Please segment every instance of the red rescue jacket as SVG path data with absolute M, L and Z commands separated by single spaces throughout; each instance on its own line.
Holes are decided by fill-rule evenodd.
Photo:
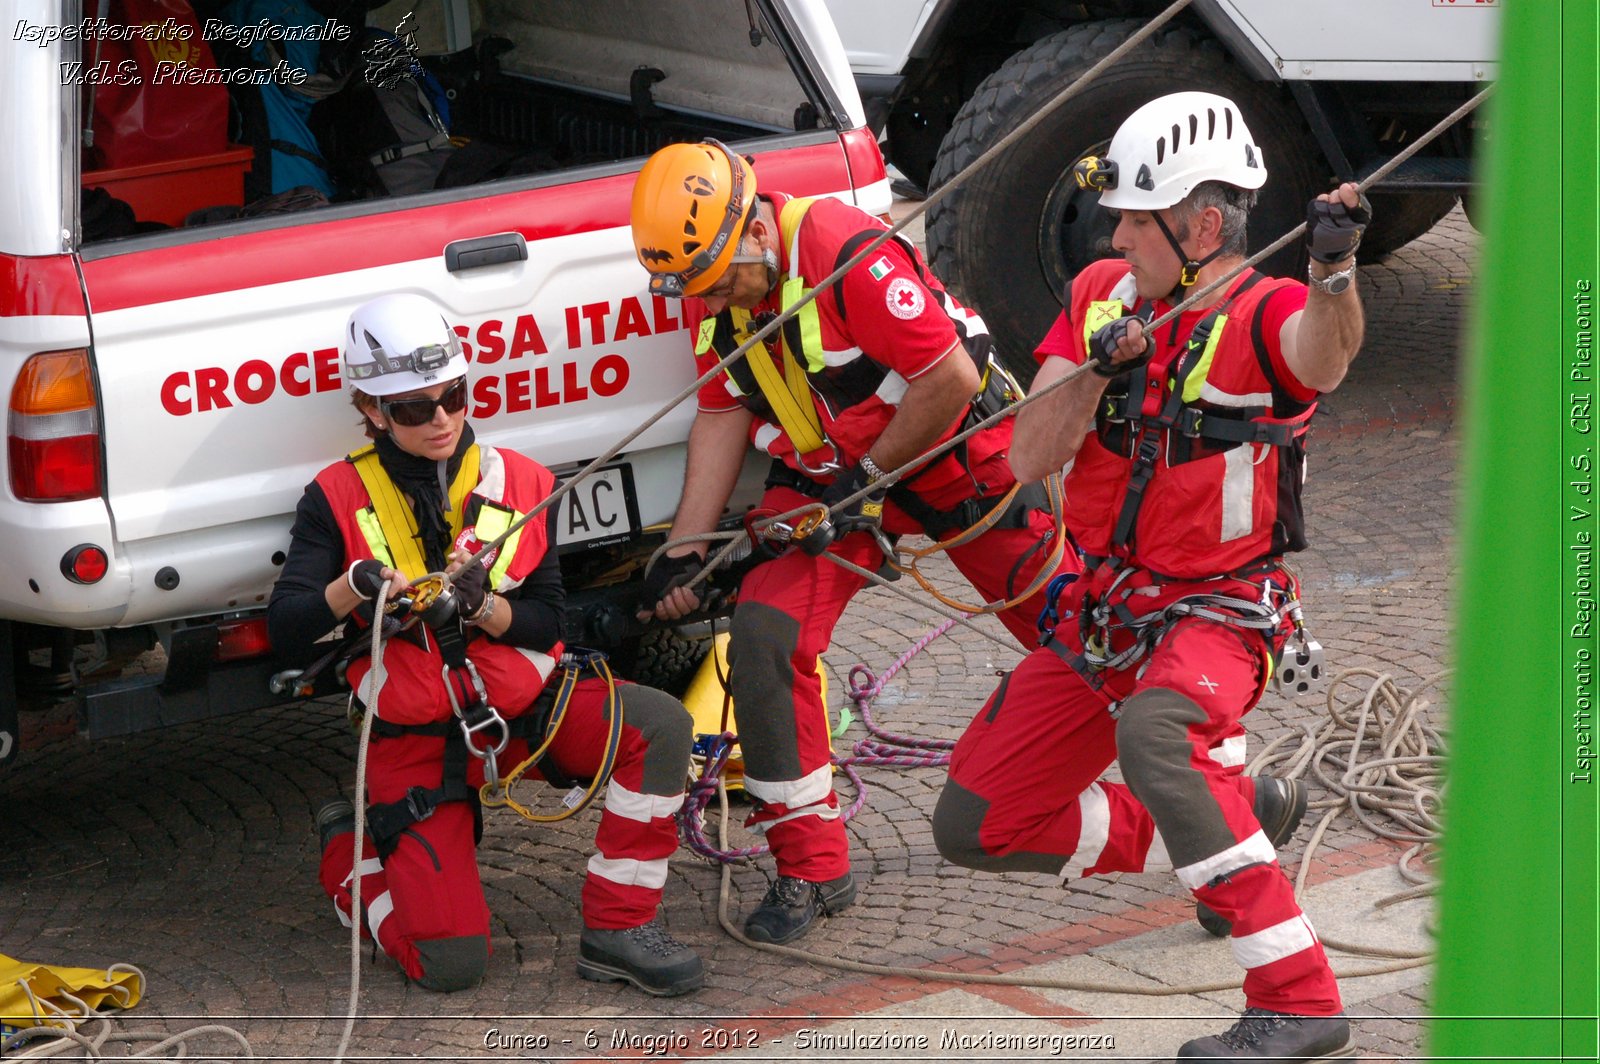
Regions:
M 470 549 L 491 541 L 551 493 L 555 478 L 547 469 L 518 452 L 476 445 L 478 477 L 460 510 L 464 517 L 462 532 Z M 385 522 L 356 464 L 364 461 L 366 475 L 388 479 L 369 446 L 322 470 L 316 477 L 330 504 L 344 540 L 346 566 L 360 560 L 377 558 L 393 566 L 393 553 L 388 544 L 408 532 L 391 528 L 393 517 Z M 398 724 L 417 725 L 448 719 L 453 714 L 443 679 L 444 660 L 432 638 L 426 649 L 401 637 L 386 642 L 383 660 L 388 676 L 378 702 L 378 717 Z M 472 639 L 466 650 L 485 686 L 489 701 L 507 718 L 518 716 L 532 704 L 558 663 L 564 648 L 559 643 L 547 652 L 515 647 L 482 636 Z M 491 588 L 503 592 L 515 587 L 537 567 L 549 547 L 545 522 L 534 519 L 511 536 L 495 555 L 488 556 Z M 363 656 L 351 662 L 346 677 L 357 691 L 372 664 Z

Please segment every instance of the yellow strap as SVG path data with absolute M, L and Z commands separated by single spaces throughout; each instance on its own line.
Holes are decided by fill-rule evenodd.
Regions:
M 772 358 L 759 353 L 747 353 L 747 359 L 760 390 L 797 452 L 803 455 L 819 450 L 828 444 L 801 361 L 791 349 L 787 335 L 780 329 L 781 372 Z M 803 306 L 797 316 L 802 338 L 802 355 L 807 366 L 820 370 L 820 321 L 814 301 Z M 800 224 L 815 199 L 798 197 L 787 202 L 780 214 L 780 228 L 786 248 L 793 252 Z M 806 291 L 803 280 L 796 277 L 786 277 L 780 295 L 780 308 L 785 312 L 802 298 Z M 733 307 L 732 313 L 736 334 L 742 341 L 750 333 L 748 312 Z M 701 341 L 696 347 L 709 347 L 710 337 L 702 325 Z
M 618 755 L 624 722 L 623 699 L 606 659 L 596 654 L 583 664 L 566 666 L 552 708 L 551 717 L 540 745 L 500 781 L 498 788 L 485 781 L 480 790 L 480 801 L 486 807 L 509 807 L 527 820 L 538 823 L 556 823 L 575 815 L 588 806 L 610 778 Z M 589 668 L 607 682 L 606 710 L 609 728 L 600 766 L 581 798 L 562 812 L 554 814 L 538 814 L 510 795 L 512 788 L 541 758 L 553 742 L 563 721 L 574 690 L 584 668 Z
M 821 448 L 827 443 L 805 374 L 797 363 L 785 341 L 781 345 L 782 371 L 766 351 L 747 352 L 747 360 L 762 394 L 770 405 L 781 426 L 798 452 L 805 455 Z M 748 336 L 748 314 L 736 308 L 733 313 L 737 336 Z
M 375 449 L 370 446 L 352 454 L 350 458 L 371 499 L 370 517 L 365 519 L 358 513 L 357 520 L 375 557 L 381 560 L 386 552 L 391 566 L 413 580 L 428 572 L 414 513 L 402 492 L 383 469 Z M 479 481 L 479 448 L 475 443 L 467 451 L 449 491 L 449 526 L 452 540 L 458 537 L 464 525 L 464 507 L 467 497 Z M 381 536 L 380 542 L 374 542 L 374 534 Z

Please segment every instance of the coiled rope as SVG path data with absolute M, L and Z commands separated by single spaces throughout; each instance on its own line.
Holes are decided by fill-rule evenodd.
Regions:
M 71 1054 L 73 1060 L 136 1059 L 154 1062 L 177 1061 L 218 1062 L 256 1058 L 247 1038 L 236 1029 L 220 1024 L 200 1025 L 174 1034 L 146 1031 L 116 1031 L 118 1018 L 64 991 L 53 996 L 64 999 L 71 1008 L 64 1008 L 54 1000 L 39 998 L 25 979 L 17 983 L 29 1000 L 34 1023 L 0 1039 L 0 1059 L 43 1059 Z M 225 1057 L 208 1055 L 190 1056 L 190 1044 L 211 1037 L 226 1039 L 238 1046 Z M 112 964 L 107 970 L 107 979 L 119 972 L 131 972 L 137 977 L 141 997 L 147 982 L 142 970 L 127 964 Z M 109 991 L 125 1003 L 130 998 L 125 988 L 113 985 Z M 127 1047 L 127 1051 L 110 1056 L 106 1051 L 107 1044 Z M 140 1043 L 153 1043 L 136 1051 L 130 1047 Z

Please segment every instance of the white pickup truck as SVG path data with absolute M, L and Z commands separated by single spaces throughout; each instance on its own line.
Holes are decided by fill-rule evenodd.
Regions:
M 797 194 L 835 195 L 882 214 L 890 203 L 885 167 L 821 0 L 494 0 L 386 5 L 288 0 L 306 20 L 223 37 L 210 22 L 260 5 L 162 0 L 0 0 L 0 328 L 0 390 L 9 400 L 5 473 L 0 478 L 0 764 L 17 753 L 19 692 L 48 688 L 76 699 L 80 734 L 98 738 L 272 703 L 263 613 L 300 492 L 321 466 L 363 443 L 339 373 L 338 338 L 349 309 L 380 292 L 422 291 L 443 305 L 475 362 L 470 415 L 484 440 L 523 451 L 562 474 L 599 455 L 693 380 L 689 338 L 676 304 L 649 296 L 627 233 L 632 178 L 648 153 L 667 143 L 714 136 L 753 156 L 761 181 Z M 338 42 L 363 41 L 363 23 L 401 34 L 373 37 L 418 57 L 403 86 L 441 101 L 410 106 L 442 130 L 414 152 L 440 153 L 451 182 L 399 191 L 342 183 L 337 175 L 414 154 L 403 144 L 351 159 L 356 134 L 309 119 L 334 192 L 247 198 L 246 166 L 278 170 L 286 126 L 261 127 L 263 99 L 289 81 L 277 59 L 319 75 Z M 560 538 L 572 641 L 619 651 L 627 667 L 664 637 L 637 629 L 628 586 L 676 507 L 693 400 L 675 410 L 564 505 Z M 231 129 L 222 150 L 108 167 L 98 109 L 153 57 L 192 69 L 183 85 L 230 79 Z M 133 657 L 157 667 L 126 677 L 115 666 Z M 308 35 L 323 39 L 321 59 L 301 48 Z M 107 67 L 102 47 L 130 57 Z M 186 97 L 167 95 L 165 116 Z
M 1083 156 L 1102 153 L 1120 122 L 1145 101 L 1178 90 L 1205 90 L 1233 97 L 1261 145 L 1271 177 L 1250 222 L 1250 244 L 1259 249 L 1303 220 L 1306 200 L 1336 180 L 1358 180 L 1372 173 L 1495 76 L 1500 0 L 1194 0 L 1185 10 L 1052 114 L 990 167 L 929 210 L 926 236 L 930 263 L 947 286 L 982 313 L 1014 373 L 1032 373 L 1031 351 L 1054 318 L 1067 282 L 1084 264 L 1109 253 L 1111 221 L 1072 180 L 1073 165 Z M 828 0 L 874 128 L 886 132 L 886 155 L 913 185 L 926 189 L 945 183 L 1170 5 L 1170 0 L 872 0 Z M 1482 121 L 1480 108 L 1373 188 L 1374 222 L 1362 242 L 1363 259 L 1380 257 L 1423 233 L 1469 193 L 1472 144 Z M 1266 271 L 1291 276 L 1305 267 L 1297 245 L 1266 261 Z

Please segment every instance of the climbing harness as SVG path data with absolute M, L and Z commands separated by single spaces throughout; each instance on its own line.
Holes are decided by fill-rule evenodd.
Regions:
M 624 725 L 624 698 L 610 669 L 605 655 L 592 650 L 573 650 L 563 658 L 564 672 L 547 713 L 540 713 L 537 719 L 547 721 L 540 729 L 543 741 L 502 780 L 486 780 L 479 793 L 483 805 L 491 807 L 509 807 L 527 820 L 538 823 L 556 823 L 575 815 L 588 806 L 611 777 L 619 751 Z M 545 756 L 558 734 L 576 685 L 585 671 L 592 672 L 607 683 L 606 713 L 608 729 L 600 767 L 585 787 L 563 779 Z M 561 813 L 538 814 L 512 796 L 512 790 L 528 770 L 536 767 L 548 782 L 569 787 Z

